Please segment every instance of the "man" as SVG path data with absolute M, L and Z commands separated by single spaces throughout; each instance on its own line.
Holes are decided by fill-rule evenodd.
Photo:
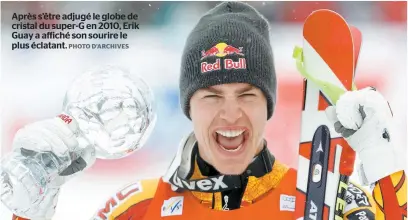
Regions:
M 193 122 L 194 132 L 181 142 L 179 150 L 166 174 L 159 179 L 137 181 L 121 189 L 97 211 L 93 219 L 140 220 L 174 219 L 295 219 L 294 200 L 284 200 L 296 194 L 296 170 L 286 167 L 270 153 L 263 135 L 267 121 L 272 117 L 276 102 L 276 78 L 269 36 L 269 27 L 267 21 L 253 8 L 243 3 L 235 2 L 226 2 L 217 6 L 202 17 L 189 36 L 182 56 L 180 86 L 181 107 L 186 116 Z M 396 159 L 389 136 L 383 135 L 391 116 L 387 101 L 378 92 L 371 88 L 350 92 L 342 96 L 336 108 L 332 107 L 327 109 L 328 117 L 345 129 L 353 129 L 357 131 L 350 137 L 346 137 L 349 143 L 362 159 L 364 180 L 377 186 L 374 192 L 381 191 L 378 181 L 391 176 L 395 187 L 406 187 L 404 172 L 392 163 Z M 351 184 L 348 191 L 345 219 L 384 219 L 384 210 L 387 202 L 381 198 L 374 199 L 358 186 Z M 35 214 L 35 219 L 50 219 L 53 215 L 57 194 L 42 205 L 47 209 Z M 399 213 L 400 220 L 406 214 L 406 196 L 398 195 L 398 200 L 405 208 L 405 212 Z M 374 160 L 383 166 L 375 165 Z

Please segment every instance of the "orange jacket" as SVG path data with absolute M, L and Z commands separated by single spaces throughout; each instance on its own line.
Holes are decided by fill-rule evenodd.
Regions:
M 228 219 L 271 219 L 272 215 L 274 219 L 297 219 L 294 210 L 294 197 L 296 189 L 296 170 L 287 168 L 276 160 L 272 172 L 258 179 L 254 178 L 250 179 L 246 190 L 243 197 L 242 208 L 230 211 L 222 211 L 220 193 L 207 193 L 186 191 L 179 193 L 172 191 L 170 185 L 161 179 L 146 180 L 140 181 L 132 185 L 126 187 L 109 200 L 95 215 L 94 219 L 115 220 L 129 220 L 184 219 L 201 219 L 205 220 Z M 384 204 L 380 196 L 375 200 L 362 188 L 350 182 L 348 189 L 344 219 L 356 220 L 371 219 L 385 219 L 383 210 Z M 406 215 L 406 193 L 405 173 L 402 171 L 391 175 L 400 178 L 396 186 L 401 187 L 399 200 L 401 201 L 402 208 L 399 212 L 400 219 L 404 219 Z M 202 177 L 199 172 L 194 172 L 192 179 Z M 373 192 L 374 195 L 378 194 L 378 190 L 382 190 L 378 184 Z M 214 208 L 212 206 L 214 200 Z
M 180 193 L 172 191 L 170 185 L 161 179 L 155 179 L 138 181 L 123 188 L 107 201 L 101 209 L 97 211 L 92 219 L 99 220 L 143 220 L 172 219 L 223 220 L 232 219 L 236 220 L 259 219 L 297 219 L 294 209 L 295 202 L 294 197 L 296 190 L 296 170 L 288 168 L 276 160 L 272 171 L 261 178 L 250 177 L 247 187 L 244 193 L 240 209 L 228 211 L 223 211 L 221 194 L 185 191 Z M 373 191 L 374 198 L 358 185 L 350 183 L 348 189 L 344 219 L 356 220 L 385 219 L 406 219 L 406 183 L 404 171 L 400 171 L 377 183 Z M 195 169 L 192 179 L 203 177 L 199 171 Z M 394 196 L 399 204 L 397 210 L 391 203 Z M 393 185 L 391 193 L 388 186 L 387 182 Z M 394 210 L 387 211 L 387 207 L 394 207 Z M 22 220 L 22 218 L 14 217 L 15 220 Z

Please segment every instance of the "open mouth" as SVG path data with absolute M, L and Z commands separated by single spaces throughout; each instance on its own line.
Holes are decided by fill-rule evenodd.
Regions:
M 238 151 L 243 147 L 247 137 L 248 130 L 243 128 L 239 129 L 220 129 L 216 130 L 215 139 L 220 148 L 226 151 L 230 152 L 234 152 Z

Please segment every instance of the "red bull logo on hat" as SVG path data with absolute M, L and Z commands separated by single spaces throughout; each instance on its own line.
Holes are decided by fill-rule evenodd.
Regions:
M 237 54 L 243 56 L 245 55 L 242 52 L 242 47 L 237 48 L 235 47 L 222 42 L 217 44 L 211 48 L 205 51 L 206 50 L 201 51 L 201 53 L 202 59 L 213 56 L 220 57 L 224 57 L 231 54 Z
M 246 69 L 246 59 L 244 58 L 239 58 L 237 62 L 231 59 L 224 59 L 222 63 L 220 59 L 215 59 L 217 60 L 213 63 L 203 62 L 201 64 L 201 73 L 204 73 L 217 70 L 226 69 Z M 208 57 L 217 57 L 222 58 L 228 55 L 236 54 L 239 55 L 244 56 L 244 55 L 243 51 L 242 53 L 243 47 L 241 47 L 237 48 L 231 45 L 229 45 L 225 43 L 219 43 L 207 50 L 205 50 L 201 51 L 201 60 Z M 220 65 L 223 64 L 222 66 Z

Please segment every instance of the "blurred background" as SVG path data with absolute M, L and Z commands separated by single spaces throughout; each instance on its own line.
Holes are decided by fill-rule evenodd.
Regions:
M 181 138 L 189 133 L 193 127 L 182 113 L 178 103 L 178 78 L 181 55 L 188 34 L 201 16 L 219 2 L 1 2 L 1 155 L 10 151 L 12 139 L 16 131 L 26 124 L 43 119 L 53 117 L 61 111 L 64 94 L 71 81 L 84 71 L 106 64 L 119 65 L 144 78 L 154 91 L 158 118 L 156 126 L 145 147 L 129 157 L 120 160 L 104 161 L 100 160 L 84 174 L 70 181 L 63 187 L 54 220 L 89 219 L 92 215 L 118 188 L 138 179 L 156 177 L 164 173 L 175 153 Z M 302 79 L 296 69 L 292 55 L 294 45 L 302 46 L 302 26 L 305 19 L 313 10 L 325 8 L 334 10 L 344 16 L 347 21 L 361 30 L 363 35 L 363 42 L 356 74 L 356 83 L 359 88 L 370 85 L 375 87 L 384 94 L 392 106 L 395 119 L 395 133 L 394 138 L 402 154 L 406 155 L 407 119 L 406 115 L 407 49 L 407 2 L 328 2 L 249 2 L 269 20 L 271 25 L 271 37 L 278 80 L 278 100 L 276 112 L 268 124 L 266 135 L 271 150 L 278 159 L 296 169 L 300 129 L 300 121 L 302 90 Z M 105 43 L 127 43 L 131 48 L 123 50 L 11 50 L 11 43 L 16 41 L 11 38 L 11 24 L 16 23 L 10 19 L 13 13 L 40 13 L 44 12 L 61 13 L 137 13 L 139 17 L 140 29 L 126 32 L 130 35 L 127 40 L 103 41 Z M 0 219 L 11 219 L 11 213 L 1 205 Z M 75 43 L 95 43 L 88 40 L 75 40 Z M 55 24 L 60 21 L 48 21 Z

